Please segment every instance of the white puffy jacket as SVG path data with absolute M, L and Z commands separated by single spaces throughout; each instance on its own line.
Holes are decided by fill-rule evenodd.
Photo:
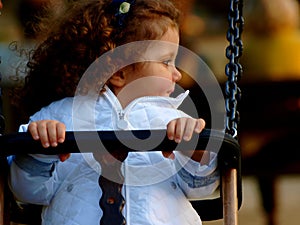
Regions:
M 201 225 L 201 220 L 189 202 L 188 198 L 199 198 L 210 194 L 219 186 L 219 176 L 217 170 L 216 156 L 212 154 L 210 165 L 202 165 L 177 152 L 174 160 L 164 158 L 160 152 L 131 152 L 123 164 L 122 170 L 125 178 L 125 184 L 122 191 L 126 201 L 123 213 L 128 225 Z M 101 172 L 101 167 L 90 152 L 81 154 L 73 154 L 66 162 L 60 162 L 57 156 L 36 155 L 16 156 L 10 168 L 10 185 L 13 192 L 20 201 L 44 205 L 42 215 L 43 225 L 98 225 L 102 214 L 99 204 L 99 200 L 102 192 L 98 184 L 98 179 Z M 81 97 L 67 98 L 53 103 L 42 109 L 31 117 L 30 121 L 45 119 L 54 119 L 65 123 L 68 130 L 109 130 L 132 129 L 165 129 L 168 122 L 176 118 L 189 116 L 177 108 L 187 96 L 188 92 L 180 95 L 176 98 L 166 97 L 143 97 L 135 100 L 123 109 L 114 94 L 107 88 L 106 92 L 98 98 Z M 26 131 L 28 125 L 22 125 L 19 131 Z

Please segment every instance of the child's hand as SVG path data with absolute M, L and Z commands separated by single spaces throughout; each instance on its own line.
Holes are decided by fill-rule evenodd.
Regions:
M 31 122 L 28 127 L 28 130 L 32 136 L 34 140 L 40 140 L 44 148 L 46 148 L 51 147 L 49 146 L 55 147 L 59 144 L 57 143 L 63 143 L 65 139 L 65 134 L 66 128 L 64 124 L 58 121 L 54 120 L 41 120 L 39 121 Z M 61 161 L 65 161 L 68 157 L 69 158 L 70 154 L 60 154 L 59 156 Z
M 205 126 L 205 122 L 203 119 L 185 118 L 179 118 L 169 122 L 167 126 L 167 135 L 170 140 L 174 140 L 176 143 L 180 143 L 182 140 L 187 141 L 191 140 L 192 136 L 194 132 L 199 134 L 203 129 Z
M 205 126 L 205 122 L 203 119 L 185 118 L 179 118 L 169 122 L 167 126 L 167 135 L 170 140 L 174 140 L 176 143 L 180 143 L 182 140 L 187 141 L 191 140 L 192 136 L 194 132 L 199 134 L 203 129 Z M 165 152 L 164 150 L 163 155 L 168 158 L 174 159 L 175 155 L 171 152 Z

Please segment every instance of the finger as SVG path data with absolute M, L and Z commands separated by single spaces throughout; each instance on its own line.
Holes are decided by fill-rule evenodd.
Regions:
M 197 125 L 196 123 L 195 131 L 196 133 L 200 133 L 205 127 L 206 123 L 205 120 L 204 120 L 200 118 L 200 119 L 197 120 Z
M 180 143 L 181 142 L 184 130 L 184 121 L 185 119 L 184 118 L 180 118 L 176 120 L 175 133 L 175 141 L 176 143 Z
M 48 134 L 48 138 L 51 146 L 54 147 L 56 147 L 58 145 L 57 136 L 57 124 L 59 124 L 55 121 L 50 121 L 46 123 L 47 125 L 46 124 Z
M 186 122 L 184 129 L 183 139 L 186 141 L 192 140 L 191 139 L 193 134 L 197 123 L 197 120 L 192 119 L 188 119 Z
M 40 139 L 39 134 L 37 128 L 37 123 L 35 122 L 31 122 L 28 127 L 28 131 L 29 131 L 31 135 L 34 140 L 38 140 Z
M 49 142 L 47 126 L 47 121 L 39 121 L 41 122 L 37 123 L 37 127 L 38 135 L 43 146 L 43 147 L 48 148 L 50 146 Z
M 175 130 L 176 120 L 172 120 L 174 121 L 169 122 L 167 126 L 167 136 L 169 140 L 174 140 Z
M 66 128 L 64 124 L 62 123 L 58 123 L 56 127 L 57 137 L 58 144 L 59 143 L 63 143 L 65 140 L 65 136 Z

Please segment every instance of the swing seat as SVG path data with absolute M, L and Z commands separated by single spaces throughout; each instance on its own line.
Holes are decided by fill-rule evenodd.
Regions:
M 232 136 L 225 134 L 221 131 L 205 129 L 199 136 L 196 135 L 192 138 L 198 138 L 196 149 L 205 149 L 209 141 L 216 143 L 220 143 L 221 148 L 218 152 L 218 163 L 222 181 L 220 189 L 220 196 L 216 198 L 191 201 L 192 205 L 199 214 L 203 221 L 210 221 L 224 218 L 224 202 L 224 198 L 227 193 L 223 191 L 225 185 L 224 180 L 228 170 L 232 170 L 236 171 L 236 179 L 234 183 L 236 190 L 234 198 L 237 199 L 237 207 L 240 208 L 242 201 L 241 165 L 241 156 L 239 143 Z M 39 142 L 32 139 L 29 133 L 12 133 L 0 137 L 0 149 L 1 165 L 5 170 L 1 169 L 2 174 L 2 183 L 3 187 L 1 191 L 3 198 L 1 198 L 1 216 L 0 225 L 4 225 L 9 224 L 10 218 L 19 223 L 25 223 L 29 224 L 33 221 L 22 221 L 10 212 L 11 202 L 9 205 L 7 200 L 12 200 L 11 194 L 7 187 L 6 180 L 7 166 L 6 157 L 12 155 L 28 153 L 34 154 L 39 153 L 45 154 L 44 149 Z M 139 139 L 149 139 L 156 143 L 164 137 L 163 141 L 158 142 L 161 143 L 149 151 L 170 150 L 184 151 L 189 148 L 189 142 L 178 145 L 173 141 L 168 140 L 165 130 L 143 130 L 141 131 L 98 131 L 97 134 L 100 138 L 104 146 L 110 146 L 106 150 L 112 152 L 115 150 L 127 152 L 133 151 L 123 144 L 128 140 L 132 141 L 132 134 Z M 50 154 L 67 153 L 80 153 L 85 152 L 85 149 L 79 149 L 77 142 L 86 143 L 90 146 L 95 142 L 95 132 L 83 131 L 85 132 L 67 132 L 65 142 L 47 152 Z M 29 213 L 33 209 L 35 212 L 39 210 L 38 206 L 24 205 L 20 215 Z M 23 217 L 28 220 L 26 215 Z M 30 220 L 33 220 L 30 215 Z
M 196 149 L 206 149 L 207 145 L 210 141 L 220 143 L 220 148 L 215 149 L 218 154 L 218 162 L 220 173 L 220 197 L 211 199 L 191 201 L 193 205 L 201 217 L 203 221 L 217 220 L 223 218 L 225 225 L 236 225 L 237 217 L 237 212 L 241 205 L 242 200 L 241 161 L 240 145 L 232 136 L 219 131 L 206 129 L 199 135 Z M 6 157 L 12 155 L 28 153 L 38 153 L 45 154 L 44 149 L 39 142 L 33 140 L 28 133 L 17 133 L 13 134 L 8 134 L 0 137 L 0 210 L 0 225 L 6 225 L 10 224 L 10 206 L 11 194 L 8 189 L 7 184 L 7 171 L 8 167 Z M 237 79 L 241 74 L 241 67 L 239 63 L 239 59 L 242 53 L 241 33 L 243 29 L 243 19 L 242 14 L 243 0 L 230 0 L 228 17 L 229 27 L 227 34 L 227 40 L 231 43 L 226 50 L 226 56 L 230 61 L 226 70 L 226 74 L 231 85 L 227 90 L 231 92 Z M 78 153 L 83 151 L 77 148 L 76 141 L 87 143 L 90 146 L 95 140 L 90 132 L 67 132 L 66 141 L 57 147 L 52 149 L 51 154 L 66 153 Z M 153 131 L 133 131 L 134 135 L 140 139 L 147 138 L 151 132 L 151 138 L 157 140 L 161 140 L 162 134 L 165 138 L 158 147 L 150 150 L 159 151 L 162 149 L 171 151 L 175 149 L 179 151 L 190 150 L 196 148 L 189 148 L 187 141 L 181 148 L 177 148 L 176 143 L 167 139 L 165 130 Z M 118 150 L 122 149 L 125 153 L 131 151 L 120 142 L 119 138 L 125 139 L 131 141 L 132 135 L 131 131 L 122 131 L 116 136 L 116 132 L 108 132 L 98 132 L 98 135 L 108 151 Z M 104 225 L 114 225 L 113 221 L 107 221 L 100 224 Z M 230 100 L 235 100 L 235 93 L 230 93 Z M 236 109 L 234 104 L 228 112 L 230 114 Z M 237 68 L 237 72 L 232 70 Z M 11 216 L 12 220 L 15 217 Z

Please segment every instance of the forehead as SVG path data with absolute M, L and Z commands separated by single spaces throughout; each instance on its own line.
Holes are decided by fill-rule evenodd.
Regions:
M 178 45 L 179 43 L 179 33 L 177 29 L 173 28 L 169 28 L 165 34 L 164 34 L 160 40 L 163 41 L 170 42 Z
M 160 60 L 164 57 L 176 57 L 178 51 L 179 43 L 179 33 L 177 29 L 173 28 L 169 28 L 167 32 L 162 36 L 162 38 L 157 40 L 151 41 L 143 55 L 144 59 L 148 61 L 155 61 Z

